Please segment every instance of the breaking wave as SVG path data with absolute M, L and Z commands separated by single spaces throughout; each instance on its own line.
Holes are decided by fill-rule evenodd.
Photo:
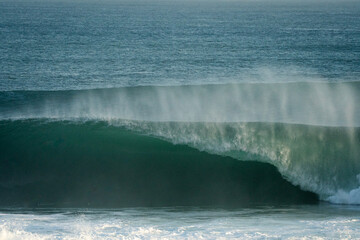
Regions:
M 40 150 L 32 152 L 36 131 L 46 135 L 56 134 L 62 136 L 62 131 L 77 127 L 68 139 L 75 138 L 76 134 L 101 130 L 97 127 L 93 129 L 91 125 L 101 123 L 100 129 L 108 128 L 106 136 L 100 135 L 103 142 L 122 128 L 134 134 L 145 135 L 183 146 L 186 145 L 204 152 L 249 162 L 253 161 L 269 163 L 277 168 L 283 178 L 304 190 L 316 193 L 322 200 L 344 204 L 360 204 L 360 184 L 359 180 L 360 168 L 360 110 L 357 104 L 360 100 L 360 82 L 349 83 L 299 83 L 265 84 L 237 84 L 169 87 L 140 87 L 70 91 L 17 91 L 0 93 L 0 101 L 2 150 L 13 149 L 7 154 L 8 158 L 2 157 L 2 161 L 13 161 L 16 149 L 28 149 L 27 155 L 42 154 Z M 58 142 L 52 138 L 49 144 L 62 144 L 62 137 Z M 108 150 L 106 146 L 104 150 L 97 150 L 105 157 Z M 121 147 L 122 141 L 120 145 L 114 145 L 110 153 Z M 69 140 L 64 142 L 74 147 L 76 143 Z M 17 142 L 23 142 L 21 146 L 10 147 L 9 143 L 17 146 Z M 136 151 L 142 152 L 143 145 L 138 145 Z M 80 158 L 89 155 L 77 153 Z M 47 145 L 46 140 L 39 145 Z

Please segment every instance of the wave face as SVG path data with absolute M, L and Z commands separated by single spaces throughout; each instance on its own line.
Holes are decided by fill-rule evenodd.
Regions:
M 103 122 L 94 122 L 78 123 L 63 121 L 52 122 L 32 120 L 23 121 L 0 121 L 0 149 L 2 154 L 0 164 L 0 206 L 40 206 L 103 207 L 205 205 L 238 206 L 261 204 L 312 203 L 317 201 L 317 195 L 303 191 L 284 180 L 276 169 L 269 164 L 254 162 L 244 162 L 199 151 L 184 145 L 175 145 L 159 139 L 135 133 L 124 128 L 111 126 Z
M 321 199 L 335 203 L 360 204 L 360 160 L 360 111 L 357 105 L 360 99 L 360 83 L 298 83 L 276 84 L 245 84 L 163 87 L 142 87 L 73 91 L 41 92 L 21 91 L 0 93 L 0 108 L 2 123 L 2 149 L 11 156 L 19 149 L 28 149 L 32 156 L 45 154 L 50 159 L 56 148 L 49 150 L 48 156 L 33 145 L 37 137 L 31 137 L 39 131 L 46 137 L 51 132 L 59 134 L 67 129 L 76 128 L 69 139 L 68 148 L 76 148 L 76 136 L 95 131 L 103 141 L 110 141 L 111 131 L 115 134 L 122 129 L 135 133 L 146 135 L 177 144 L 186 145 L 208 153 L 229 157 L 239 160 L 269 163 L 277 168 L 284 178 L 304 190 L 316 193 Z M 95 120 L 106 124 L 106 137 L 90 127 Z M 112 156 L 116 148 L 122 148 L 120 143 L 98 150 L 104 156 Z M 83 145 L 83 152 L 74 154 L 80 158 L 87 158 L 85 152 L 90 148 Z M 75 159 L 68 155 L 61 157 L 70 150 L 63 150 L 59 153 L 61 159 Z M 43 124 L 34 123 L 26 119 L 43 119 Z M 88 142 L 89 146 L 101 145 L 93 138 L 94 142 Z M 16 145 L 23 137 L 26 141 L 20 147 Z M 263 176 L 260 171 L 251 173 L 259 177 Z M 11 136 L 14 147 L 9 147 Z M 23 159 L 26 154 L 14 158 Z M 38 149 L 36 154 L 31 153 L 33 149 Z M 58 124 L 55 131 L 52 124 Z M 135 150 L 142 152 L 141 146 Z M 63 123 L 64 119 L 68 121 L 68 125 Z M 86 141 L 81 138 L 77 141 Z

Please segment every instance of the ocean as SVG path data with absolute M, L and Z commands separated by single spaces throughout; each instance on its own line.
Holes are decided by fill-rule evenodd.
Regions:
M 61 0 L 0 0 L 0 239 L 267 239 L 359 239 L 360 215 L 360 29 L 360 3 L 356 1 L 284 1 L 146 0 L 67 1 Z

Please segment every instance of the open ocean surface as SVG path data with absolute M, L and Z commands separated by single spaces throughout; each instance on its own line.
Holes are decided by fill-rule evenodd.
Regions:
M 360 239 L 360 1 L 180 1 L 86 1 L 30 0 L 18 1 L 0 0 L 0 239 L 248 239 Z

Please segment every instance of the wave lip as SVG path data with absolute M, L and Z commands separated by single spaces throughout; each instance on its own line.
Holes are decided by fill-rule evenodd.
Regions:
M 79 118 L 92 120 L 124 119 L 146 121 L 210 122 L 280 122 L 330 126 L 360 126 L 360 109 L 356 106 L 360 99 L 360 82 L 350 82 L 346 83 L 289 83 L 267 84 L 263 83 L 251 84 L 224 84 L 212 85 L 161 87 L 129 87 L 125 88 L 69 91 L 30 91 L 0 92 L 0 107 L 1 119 L 51 118 L 58 119 L 70 119 Z

